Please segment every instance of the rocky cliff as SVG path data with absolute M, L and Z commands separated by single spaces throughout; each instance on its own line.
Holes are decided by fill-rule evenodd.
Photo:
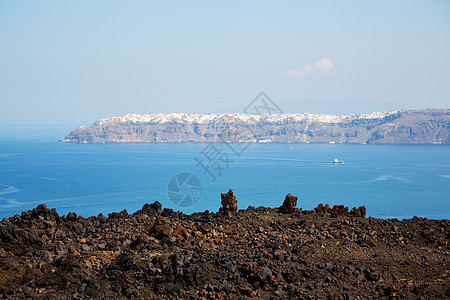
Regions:
M 60 141 L 66 142 L 83 143 L 125 143 L 130 142 L 147 143 L 212 142 L 263 142 L 286 143 L 374 143 L 397 144 L 450 144 L 450 109 L 429 109 L 425 110 L 402 110 L 386 113 L 378 113 L 355 115 L 282 114 L 272 115 L 218 114 L 153 114 L 141 115 L 133 114 L 100 120 L 88 127 L 84 126 L 77 128 Z

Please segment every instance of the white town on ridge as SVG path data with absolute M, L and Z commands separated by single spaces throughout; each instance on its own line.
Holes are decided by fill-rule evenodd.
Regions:
M 127 114 L 122 116 L 107 118 L 96 121 L 93 125 L 103 125 L 110 122 L 124 123 L 128 122 L 139 123 L 157 123 L 161 124 L 174 122 L 192 124 L 203 124 L 213 122 L 231 121 L 248 123 L 249 124 L 263 122 L 276 123 L 288 121 L 295 122 L 303 122 L 305 121 L 327 123 L 337 123 L 346 122 L 359 119 L 380 119 L 398 113 L 399 110 L 389 112 L 375 112 L 367 114 L 334 115 L 328 114 L 292 113 L 278 114 L 256 114 L 220 113 L 198 114 L 176 113 L 141 114 Z

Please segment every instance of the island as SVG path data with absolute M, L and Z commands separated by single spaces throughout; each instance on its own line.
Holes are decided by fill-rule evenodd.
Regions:
M 400 110 L 389 112 L 379 112 L 367 114 L 336 115 L 314 114 L 305 113 L 299 114 L 192 114 L 177 113 L 161 114 L 128 114 L 123 116 L 108 118 L 97 121 L 90 126 L 82 126 L 74 130 L 61 140 L 62 142 L 83 143 L 183 143 L 187 142 L 204 143 L 214 142 L 237 143 L 353 143 L 400 144 L 450 144 L 450 109 L 426 109 L 424 110 Z

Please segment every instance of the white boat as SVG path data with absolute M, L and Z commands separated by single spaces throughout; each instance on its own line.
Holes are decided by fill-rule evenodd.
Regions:
M 336 158 L 333 160 L 334 165 L 335 164 L 342 164 L 345 162 Z

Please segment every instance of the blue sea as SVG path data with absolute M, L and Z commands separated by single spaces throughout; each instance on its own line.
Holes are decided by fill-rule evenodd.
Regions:
M 85 217 L 125 210 L 131 213 L 141 208 L 144 204 L 159 201 L 163 206 L 188 213 L 208 210 L 214 212 L 220 208 L 220 194 L 233 189 L 240 208 L 264 206 L 273 207 L 280 206 L 286 194 L 291 193 L 299 197 L 298 207 L 311 210 L 320 203 L 341 204 L 350 207 L 366 206 L 368 216 L 380 218 L 410 218 L 418 216 L 436 219 L 448 219 L 450 215 L 450 145 L 370 145 L 348 144 L 248 144 L 244 145 L 212 144 L 71 144 L 57 141 L 77 126 L 69 125 L 0 125 L 0 219 L 18 214 L 44 203 L 50 208 L 56 208 L 60 215 L 73 211 Z M 168 196 L 168 186 L 173 180 L 169 190 L 173 192 L 173 183 L 180 185 L 179 195 L 194 194 L 190 202 L 182 202 Z M 180 183 L 178 174 L 187 174 L 196 180 L 195 189 Z M 343 164 L 333 164 L 334 157 L 342 160 Z

